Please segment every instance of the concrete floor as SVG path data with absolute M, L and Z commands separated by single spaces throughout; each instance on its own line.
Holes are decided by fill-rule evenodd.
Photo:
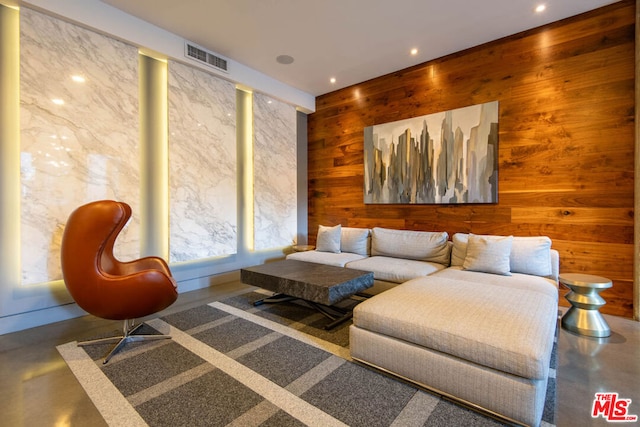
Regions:
M 613 335 L 607 338 L 592 338 L 581 336 L 560 328 L 558 347 L 557 392 L 557 405 L 556 421 L 558 426 L 609 426 L 613 425 L 624 426 L 640 426 L 640 323 L 635 321 L 619 317 L 604 315 Z M 618 393 L 619 399 L 632 399 L 628 409 L 628 415 L 635 415 L 639 417 L 636 422 L 610 422 L 602 416 L 593 419 L 591 415 L 595 393 Z M 567 309 L 562 307 L 563 313 Z
M 102 426 L 106 424 L 55 348 L 58 344 L 89 338 L 103 332 L 121 328 L 120 323 L 87 316 L 19 332 L 0 336 L 0 426 L 40 426 Z M 619 317 L 605 316 L 613 333 L 611 337 L 604 339 L 586 338 L 561 329 L 559 336 L 557 380 L 558 405 L 556 419 L 558 426 L 603 426 L 611 424 L 601 417 L 595 419 L 590 416 L 596 392 L 616 392 L 620 399 L 631 399 L 628 414 L 640 415 L 640 323 Z M 176 303 L 161 314 L 179 311 L 244 292 L 252 288 L 236 282 L 181 294 Z M 619 425 L 640 425 L 640 421 L 634 423 L 615 423 Z

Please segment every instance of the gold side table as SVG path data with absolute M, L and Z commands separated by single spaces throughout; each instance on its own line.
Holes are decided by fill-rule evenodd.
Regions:
M 315 246 L 311 245 L 293 245 L 292 248 L 295 252 L 301 252 L 310 251 L 315 249 Z
M 583 335 L 601 338 L 610 336 L 611 332 L 607 323 L 599 311 L 600 307 L 607 303 L 599 294 L 601 291 L 612 287 L 612 281 L 603 277 L 585 274 L 575 273 L 559 274 L 559 282 L 567 286 L 571 291 L 564 297 L 570 302 L 571 306 L 562 318 L 561 323 L 562 327 L 573 332 Z

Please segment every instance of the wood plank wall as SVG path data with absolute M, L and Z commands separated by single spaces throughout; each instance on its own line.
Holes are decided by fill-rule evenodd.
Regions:
M 438 231 L 525 236 L 548 235 L 561 256 L 560 272 L 581 272 L 604 276 L 613 280 L 615 286 L 602 294 L 607 301 L 601 312 L 627 317 L 633 317 L 634 231 L 634 104 L 635 0 L 626 0 L 582 15 L 486 44 L 318 97 L 315 111 L 308 119 L 309 241 L 314 244 L 319 224 Z M 364 205 L 363 200 L 363 131 L 364 127 L 497 100 L 499 104 L 499 203 L 490 205 Z M 559 304 L 568 306 L 562 296 Z

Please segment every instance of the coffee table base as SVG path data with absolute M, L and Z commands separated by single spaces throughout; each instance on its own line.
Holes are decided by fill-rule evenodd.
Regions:
M 353 314 L 352 310 L 342 308 L 333 306 L 328 306 L 303 299 L 276 292 L 274 295 L 258 300 L 253 303 L 254 306 L 258 306 L 264 304 L 275 304 L 283 302 L 289 302 L 295 300 L 301 300 L 331 320 L 331 322 L 324 326 L 324 330 L 330 330 L 352 318 Z

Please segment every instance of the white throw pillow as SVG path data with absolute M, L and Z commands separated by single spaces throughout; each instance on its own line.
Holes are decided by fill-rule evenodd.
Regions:
M 511 271 L 515 273 L 520 273 L 546 277 L 552 275 L 551 258 L 551 239 L 545 236 L 538 236 L 534 237 L 515 237 L 512 244 L 510 261 Z
M 504 275 L 511 275 L 510 270 L 510 258 L 513 236 L 482 236 L 469 234 L 466 255 L 463 265 L 463 269 L 468 270 L 495 274 Z
M 341 253 L 341 226 L 339 223 L 338 225 L 331 227 L 319 225 L 319 227 L 316 242 L 316 250 L 322 252 L 326 252 Z
M 343 227 L 341 233 L 341 251 L 367 256 L 370 254 L 370 229 L 364 228 L 359 228 Z

